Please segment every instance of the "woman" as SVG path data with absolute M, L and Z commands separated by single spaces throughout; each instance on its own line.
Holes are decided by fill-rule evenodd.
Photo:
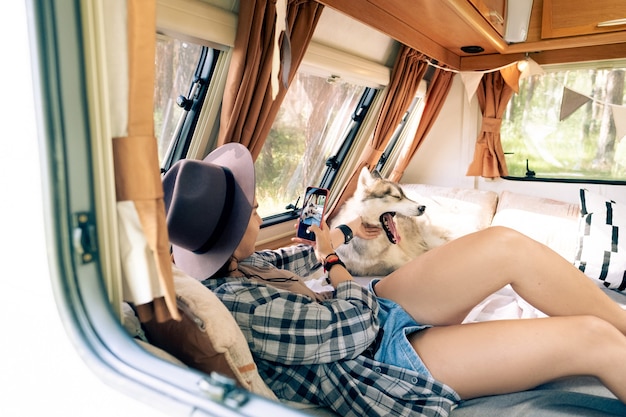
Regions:
M 455 240 L 421 256 L 381 280 L 374 280 L 367 289 L 357 284 L 333 251 L 350 231 L 361 238 L 373 238 L 381 231 L 364 227 L 357 218 L 341 229 L 311 227 L 317 242 L 293 239 L 300 244 L 274 251 L 254 252 L 261 221 L 254 196 L 254 167 L 247 149 L 239 144 L 227 144 L 200 161 L 187 160 L 176 163 L 163 179 L 169 233 L 176 265 L 211 289 L 229 308 L 246 337 L 261 374 L 278 397 L 328 406 L 345 416 L 402 415 L 418 412 L 427 415 L 444 415 L 460 400 L 527 389 L 569 375 L 596 375 L 622 402 L 626 402 L 626 313 L 583 274 L 550 249 L 508 228 L 494 227 Z M 533 305 L 548 314 L 550 318 L 460 324 L 476 303 L 508 284 Z M 300 279 L 324 268 L 332 293 L 314 293 Z

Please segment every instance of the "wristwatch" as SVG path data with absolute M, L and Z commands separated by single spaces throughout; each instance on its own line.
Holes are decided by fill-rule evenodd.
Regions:
M 354 236 L 352 231 L 350 227 L 344 224 L 342 224 L 336 227 L 336 228 L 340 230 L 341 230 L 344 235 L 344 243 L 346 244 L 352 240 Z

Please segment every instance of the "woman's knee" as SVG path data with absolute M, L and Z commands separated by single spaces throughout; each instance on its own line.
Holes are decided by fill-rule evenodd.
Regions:
M 487 234 L 489 234 L 491 239 L 504 242 L 520 242 L 533 241 L 529 237 L 520 232 L 509 227 L 503 226 L 497 226 L 489 227 L 483 230 Z
M 626 347 L 626 338 L 617 328 L 607 321 L 598 317 L 590 315 L 585 315 L 581 316 L 576 316 L 572 317 L 574 331 L 577 336 L 577 342 L 581 345 L 586 345 L 589 349 L 598 348 L 603 351 L 609 346 L 618 346 L 624 348 Z
M 539 243 L 522 233 L 508 227 L 502 226 L 492 226 L 481 231 L 483 244 L 487 246 L 489 250 L 492 254 L 502 251 L 504 255 L 509 255 L 513 252 L 519 254 L 533 250 L 537 250 L 539 247 Z M 509 256 L 502 256 L 509 261 L 512 261 Z M 522 257 L 517 256 L 518 259 Z

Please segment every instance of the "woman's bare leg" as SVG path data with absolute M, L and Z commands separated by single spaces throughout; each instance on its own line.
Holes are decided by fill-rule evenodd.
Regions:
M 610 324 L 594 316 L 576 316 L 485 322 L 432 328 L 410 335 L 410 341 L 434 377 L 455 389 L 464 400 L 481 396 L 521 391 L 564 376 L 589 375 L 598 377 L 622 402 L 626 402 L 626 363 L 623 359 L 626 352 L 626 337 Z
M 493 227 L 460 238 L 427 252 L 381 280 L 375 287 L 377 295 L 395 301 L 419 322 L 436 325 L 459 324 L 474 307 L 488 296 L 508 284 L 522 297 L 532 305 L 550 316 L 592 315 L 604 319 L 626 334 L 626 311 L 622 309 L 605 294 L 587 277 L 554 251 L 516 231 L 503 227 Z

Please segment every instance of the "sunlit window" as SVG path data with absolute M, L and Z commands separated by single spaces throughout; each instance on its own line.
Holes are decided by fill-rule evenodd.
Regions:
M 263 217 L 285 212 L 287 205 L 296 203 L 300 196 L 300 207 L 306 187 L 310 185 L 319 186 L 328 158 L 336 153 L 352 121 L 351 117 L 366 87 L 312 75 L 298 73 L 291 85 L 255 165 L 257 180 L 257 198 L 259 202 L 259 213 Z
M 159 159 L 162 161 L 182 120 L 185 108 L 177 103 L 179 96 L 188 96 L 202 52 L 202 46 L 187 42 L 164 35 L 158 35 L 156 46 L 156 62 L 154 102 L 154 112 L 155 132 L 158 142 Z
M 503 118 L 502 131 L 502 142 L 510 177 L 518 177 L 626 181 L 626 116 L 624 104 L 626 61 L 611 65 L 595 63 L 593 67 L 560 68 L 527 78 L 520 83 L 520 91 L 510 101 Z
M 414 139 L 424 108 L 425 103 L 424 99 L 426 91 L 426 81 L 421 81 L 416 95 L 390 139 L 384 151 L 376 165 L 375 169 L 381 173 L 383 177 L 387 178 L 393 170 L 398 159 L 402 154 L 407 152 L 409 147 Z

